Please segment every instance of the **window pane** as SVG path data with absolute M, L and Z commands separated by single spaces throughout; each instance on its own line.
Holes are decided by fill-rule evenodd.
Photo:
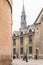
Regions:
M 13 54 L 16 54 L 16 48 L 13 49 Z
M 20 37 L 20 43 L 23 43 L 23 37 Z
M 33 46 L 29 47 L 29 53 L 32 54 L 32 47 Z
M 13 45 L 16 45 L 16 39 L 13 39 Z
M 23 54 L 23 48 L 24 47 L 20 48 L 20 53 Z
M 32 35 L 30 35 L 29 38 L 29 42 L 32 42 Z

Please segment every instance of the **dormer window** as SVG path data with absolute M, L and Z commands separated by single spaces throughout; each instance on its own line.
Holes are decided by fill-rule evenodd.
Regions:
M 16 36 L 15 33 L 14 36 Z
M 32 32 L 31 28 L 29 31 L 30 32 Z
M 21 32 L 21 36 L 23 33 L 24 32 Z

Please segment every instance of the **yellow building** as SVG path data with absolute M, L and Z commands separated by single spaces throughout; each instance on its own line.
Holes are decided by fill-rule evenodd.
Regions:
M 5 63 L 6 62 L 6 64 L 3 65 L 5 65 L 7 65 L 7 63 L 7 61 L 8 63 L 11 58 L 12 48 L 12 29 L 11 31 L 12 27 L 11 24 L 12 24 L 11 20 L 12 14 L 11 16 L 12 13 L 11 0 L 0 0 L 0 63 L 2 63 L 1 65 L 2 65 L 4 64 L 3 63 Z M 5 61 L 4 61 L 4 60 L 5 60 Z
M 23 4 L 23 8 L 21 18 L 21 27 L 19 31 L 14 31 L 13 34 L 13 38 L 12 36 L 13 40 L 13 57 L 16 56 L 17 53 L 19 56 L 19 57 L 23 57 L 24 51 L 26 53 L 29 58 L 35 58 L 35 56 L 38 50 L 38 58 L 43 58 L 43 7 L 42 9 L 38 16 L 33 25 L 28 25 L 27 27 L 26 22 L 26 18 L 24 6 Z M 36 52 L 36 50 L 37 50 L 37 51 Z

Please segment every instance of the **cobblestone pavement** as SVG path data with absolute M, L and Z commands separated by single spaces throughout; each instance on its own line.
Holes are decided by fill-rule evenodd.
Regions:
M 33 60 L 35 59 L 29 59 L 28 62 L 25 61 L 21 59 L 14 59 L 12 63 L 12 65 L 43 65 L 43 59 Z

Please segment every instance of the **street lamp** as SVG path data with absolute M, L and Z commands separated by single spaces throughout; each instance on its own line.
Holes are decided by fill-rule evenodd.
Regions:
M 28 52 L 28 46 L 26 44 L 26 55 Z

